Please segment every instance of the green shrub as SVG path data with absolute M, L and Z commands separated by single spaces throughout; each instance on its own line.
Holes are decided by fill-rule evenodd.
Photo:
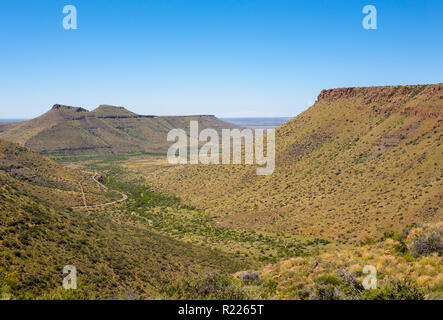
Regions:
M 395 252 L 402 254 L 407 254 L 409 250 L 406 244 L 403 240 L 399 240 L 399 242 L 393 246 Z
M 333 275 L 323 275 L 314 280 L 315 287 L 313 292 L 310 297 L 311 300 L 337 300 L 342 299 L 342 293 L 340 288 L 342 281 Z
M 184 299 L 197 300 L 201 299 L 212 300 L 243 300 L 251 298 L 246 289 L 247 288 L 242 287 L 240 281 L 226 273 L 217 272 L 213 272 L 189 281 L 190 280 L 184 280 L 174 285 L 167 288 L 164 292 L 167 298 L 176 299 Z
M 416 284 L 411 281 L 403 280 L 395 280 L 391 281 L 381 288 L 369 290 L 364 290 L 361 297 L 362 299 L 375 300 L 424 300 L 424 295 L 423 291 L 418 288 Z
M 441 241 L 441 231 L 436 229 L 425 235 L 421 235 L 416 238 L 412 240 L 410 247 L 411 254 L 415 256 L 422 255 L 430 254 L 431 253 L 436 252 L 440 253 L 443 248 Z

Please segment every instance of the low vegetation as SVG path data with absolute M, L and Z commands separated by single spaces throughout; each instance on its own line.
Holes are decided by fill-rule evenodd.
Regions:
M 199 245 L 180 241 L 151 229 L 147 223 L 134 223 L 130 218 L 132 212 L 125 209 L 138 204 L 136 199 L 126 206 L 118 205 L 111 208 L 88 210 L 70 208 L 57 201 L 48 201 L 37 192 L 29 192 L 23 186 L 22 178 L 5 169 L 0 172 L 0 298 L 5 299 L 150 299 L 157 297 L 162 288 L 183 277 L 192 277 L 206 272 L 222 270 L 233 272 L 250 266 L 245 259 Z M 20 152 L 19 159 L 35 158 L 36 172 L 50 166 L 74 178 L 78 176 L 69 170 L 60 168 L 54 163 L 25 149 L 14 149 L 12 144 L 3 150 L 3 158 L 13 161 L 15 152 Z M 78 272 L 78 290 L 63 290 L 62 285 L 63 275 L 62 270 L 65 265 L 74 265 Z M 150 193 L 151 198 L 156 200 L 146 203 L 147 207 L 178 204 L 174 198 Z M 49 189 L 53 198 L 64 191 L 55 185 Z M 131 188 L 131 195 L 138 193 L 137 188 Z M 88 174 L 88 180 L 92 185 L 96 185 Z M 48 180 L 53 176 L 45 176 Z M 34 179 L 33 184 L 39 186 Z M 81 202 L 79 196 L 77 204 Z
M 298 299 L 321 300 L 402 300 L 443 299 L 443 269 L 442 249 L 417 255 L 412 253 L 415 247 L 415 237 L 404 240 L 394 232 L 374 243 L 366 244 L 351 248 L 340 246 L 333 250 L 315 256 L 295 257 L 275 264 L 271 264 L 257 272 L 240 272 L 233 275 L 219 274 L 213 274 L 182 282 L 174 286 L 170 286 L 164 293 L 168 298 L 179 299 L 199 298 L 206 299 L 216 296 L 226 299 L 234 292 L 247 299 Z M 439 244 L 442 245 L 442 239 L 443 224 L 434 225 L 414 226 L 408 232 L 413 233 L 417 232 L 425 236 L 440 233 Z M 373 265 L 376 269 L 377 286 L 373 289 L 365 289 L 363 285 L 363 279 L 368 275 L 362 272 L 367 265 Z M 407 251 L 400 250 L 402 241 L 406 241 Z
M 331 245 L 331 241 L 322 238 L 298 236 L 281 233 L 272 233 L 249 230 L 235 230 L 217 226 L 216 222 L 204 211 L 185 204 L 177 197 L 154 191 L 147 185 L 143 177 L 131 172 L 111 165 L 106 169 L 101 167 L 104 173 L 103 180 L 110 187 L 127 192 L 131 199 L 118 210 L 121 217 L 139 224 L 148 224 L 151 229 L 178 240 L 207 247 L 213 250 L 220 250 L 245 260 L 254 265 L 261 265 L 297 255 L 309 255 L 324 250 Z
M 334 89 L 323 92 L 312 107 L 283 125 L 276 129 L 276 169 L 271 176 L 256 176 L 254 166 L 242 165 L 170 165 L 165 161 L 161 163 L 152 162 L 150 158 L 142 157 L 125 162 L 123 167 L 140 172 L 145 176 L 148 183 L 158 190 L 174 194 L 198 208 L 204 209 L 224 227 L 317 236 L 352 243 L 361 242 L 367 235 L 378 237 L 388 230 L 399 231 L 412 222 L 437 222 L 443 220 L 443 143 L 443 84 L 433 85 Z
M 443 299 L 443 225 L 442 184 L 443 172 L 442 119 L 443 84 L 419 86 L 335 89 L 323 91 L 313 107 L 277 129 L 276 171 L 270 176 L 256 176 L 254 166 L 233 165 L 215 166 L 171 166 L 160 156 L 166 149 L 165 129 L 189 125 L 190 117 L 166 117 L 138 116 L 122 108 L 103 106 L 93 111 L 57 105 L 45 115 L 31 121 L 0 126 L 0 137 L 8 137 L 52 156 L 51 160 L 14 143 L 0 141 L 0 299 L 310 299 L 314 300 L 395 299 Z M 65 265 L 74 265 L 78 271 L 78 290 L 65 290 L 61 287 Z M 376 288 L 365 289 L 366 268 L 376 269 Z M 222 126 L 214 117 L 198 116 L 208 126 Z M 129 196 L 127 200 L 117 203 L 123 193 Z M 113 204 L 105 207 L 90 207 L 105 203 Z M 103 185 L 91 179 L 93 174 Z

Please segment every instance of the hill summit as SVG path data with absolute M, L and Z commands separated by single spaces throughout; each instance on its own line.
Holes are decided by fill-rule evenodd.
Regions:
M 93 114 L 98 117 L 110 117 L 108 118 L 116 117 L 114 118 L 121 117 L 142 117 L 128 110 L 123 107 L 118 106 L 106 105 L 100 105 L 100 106 L 91 112 Z
M 0 124 L 0 138 L 20 144 L 42 154 L 51 155 L 107 154 L 118 154 L 147 152 L 165 154 L 170 144 L 167 140 L 167 133 L 174 128 L 183 129 L 189 132 L 189 120 L 197 120 L 201 130 L 208 128 L 220 129 L 224 128 L 229 129 L 237 126 L 222 121 L 213 116 L 204 115 L 182 116 L 167 116 L 139 115 L 130 111 L 123 107 L 107 105 L 101 105 L 93 111 L 89 111 L 83 108 L 59 104 L 55 104 L 48 112 L 32 120 L 18 123 L 10 123 Z

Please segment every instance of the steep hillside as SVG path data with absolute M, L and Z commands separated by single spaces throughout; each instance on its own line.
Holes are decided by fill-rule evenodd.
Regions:
M 154 231 L 146 224 L 134 223 L 124 211 L 116 213 L 115 208 L 83 210 L 74 210 L 66 207 L 70 204 L 81 204 L 79 185 L 83 186 L 88 201 L 108 201 L 112 198 L 89 177 L 64 168 L 54 162 L 20 146 L 0 140 L 0 299 L 78 298 L 82 299 L 155 298 L 164 286 L 179 278 L 194 276 L 208 271 L 224 269 L 234 271 L 245 266 L 244 260 L 201 246 L 182 242 Z M 62 290 L 63 269 L 67 265 L 74 265 L 78 272 L 78 291 Z
M 125 167 L 142 172 L 147 176 L 147 180 L 159 189 L 171 192 L 199 207 L 207 209 L 209 213 L 216 217 L 220 226 L 271 231 L 283 231 L 298 234 L 321 236 L 347 241 L 357 241 L 369 237 L 376 237 L 390 229 L 399 230 L 411 222 L 430 222 L 443 220 L 442 198 L 443 156 L 442 133 L 443 127 L 443 84 L 429 85 L 333 89 L 322 91 L 313 106 L 276 130 L 276 168 L 274 174 L 267 176 L 256 176 L 254 166 L 229 165 L 187 165 L 177 166 L 153 164 L 142 160 L 125 163 Z
M 213 116 L 207 115 L 185 116 L 142 116 L 131 112 L 122 107 L 103 105 L 90 112 L 81 108 L 59 105 L 54 105 L 52 109 L 43 115 L 33 120 L 17 123 L 10 123 L 0 124 L 0 138 L 9 141 L 18 143 L 42 154 L 51 155 L 108 154 L 143 153 L 166 153 L 170 144 L 167 140 L 167 134 L 171 129 L 180 128 L 189 131 L 189 120 L 198 120 L 200 129 L 209 128 L 219 129 L 236 127 L 231 124 L 222 121 Z
M 74 207 L 84 205 L 83 196 L 88 205 L 99 204 L 118 199 L 119 195 L 115 192 L 103 190 L 92 180 L 89 174 L 82 172 L 69 170 L 55 162 L 16 144 L 0 140 L 0 167 L 1 181 L 10 185 L 31 197 L 37 198 L 46 202 L 63 207 Z

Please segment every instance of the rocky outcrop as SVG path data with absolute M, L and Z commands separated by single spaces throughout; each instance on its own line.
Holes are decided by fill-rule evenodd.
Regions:
M 429 94 L 438 96 L 441 99 L 443 99 L 443 83 L 430 85 L 391 86 L 365 87 L 359 87 L 341 88 L 322 90 L 318 96 L 317 102 L 324 101 L 324 100 L 329 101 L 336 100 L 342 98 L 347 98 L 358 97 L 364 99 L 365 104 L 376 103 L 403 103 L 408 100 L 421 93 Z
M 89 111 L 85 109 L 80 107 L 76 107 L 64 105 L 58 104 L 54 104 L 52 108 L 52 110 L 68 110 L 76 112 L 89 112 Z
M 356 88 L 336 88 L 338 89 L 334 89 L 322 90 L 318 96 L 317 101 L 327 100 L 328 101 L 338 99 L 342 97 L 351 97 L 355 95 L 355 91 L 353 90 Z

